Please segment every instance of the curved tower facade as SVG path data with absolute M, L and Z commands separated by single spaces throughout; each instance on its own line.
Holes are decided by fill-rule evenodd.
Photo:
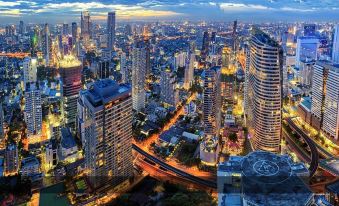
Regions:
M 249 123 L 249 129 L 252 140 L 252 144 L 255 150 L 262 150 L 277 153 L 280 151 L 281 127 L 282 115 L 281 117 L 282 101 L 282 51 L 279 45 L 266 34 L 258 29 L 254 29 L 251 39 L 250 45 L 251 47 L 248 89 L 248 99 L 249 113 L 248 117 Z

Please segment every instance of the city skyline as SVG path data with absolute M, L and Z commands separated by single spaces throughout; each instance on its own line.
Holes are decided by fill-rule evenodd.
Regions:
M 329 19 L 339 8 L 339 4 L 332 0 L 313 1 L 309 0 L 222 0 L 212 0 L 208 2 L 188 0 L 165 1 L 149 0 L 84 1 L 71 3 L 67 1 L 0 1 L 0 205 L 62 206 L 73 205 L 111 205 L 162 206 L 185 205 L 238 206 L 255 205 L 324 206 L 339 205 L 339 65 L 339 23 Z M 300 23 L 299 17 L 307 20 Z M 325 18 L 324 22 L 314 21 Z
M 37 0 L 35 1 L 4 1 L 0 1 L 0 24 L 7 23 L 12 23 L 22 19 L 23 15 L 28 22 L 44 23 L 46 21 L 54 23 L 68 21 L 72 21 L 79 18 L 78 12 L 89 9 L 95 21 L 106 21 L 107 12 L 116 11 L 118 19 L 123 21 L 130 20 L 193 20 L 222 21 L 236 19 L 244 21 L 310 21 L 315 20 L 320 21 L 333 20 L 338 22 L 339 18 L 337 14 L 339 7 L 335 0 L 324 0 L 320 1 L 302 0 L 285 0 L 281 1 L 267 0 L 262 1 L 254 0 L 241 0 L 237 1 L 225 0 L 212 0 L 207 2 L 200 0 L 194 2 L 186 0 L 167 1 L 143 0 L 132 1 L 118 0 L 113 2 L 105 0 L 101 1 L 83 1 L 73 2 L 67 0 L 55 2 Z

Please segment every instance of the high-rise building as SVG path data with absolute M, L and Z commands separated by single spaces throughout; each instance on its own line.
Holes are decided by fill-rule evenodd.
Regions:
M 145 108 L 145 103 L 146 93 L 145 89 L 146 85 L 146 47 L 144 43 L 144 41 L 137 41 L 134 46 L 132 50 L 132 91 L 133 105 L 133 109 L 137 111 L 140 111 Z
M 77 101 L 79 96 L 79 92 L 82 86 L 81 81 L 81 77 L 82 67 L 81 62 L 74 57 L 70 55 L 66 55 L 63 59 L 59 61 L 60 73 L 61 78 L 62 82 L 62 94 L 63 104 L 62 110 L 64 121 L 67 127 L 74 128 L 75 126 L 76 117 L 77 111 Z
M 83 11 L 85 12 L 81 12 L 81 37 L 84 38 L 90 38 L 92 34 L 91 31 L 92 25 L 90 17 L 90 15 L 89 11 Z
M 176 106 L 179 101 L 179 96 L 178 91 L 176 88 L 176 80 L 175 76 L 169 68 L 167 68 L 162 71 L 161 72 L 161 78 L 160 85 L 161 91 L 160 95 L 161 101 L 165 104 L 170 105 L 176 107 Z
M 127 24 L 125 27 L 125 29 L 126 35 L 131 36 L 132 34 L 132 28 L 130 24 Z
M 333 139 L 338 140 L 339 120 L 339 113 L 338 109 L 339 105 L 339 96 L 338 98 L 339 91 L 339 87 L 338 83 L 339 77 L 339 65 L 331 62 L 325 61 L 317 61 L 313 67 L 314 71 L 312 82 L 312 102 L 311 109 L 312 119 L 312 123 L 316 129 L 321 128 L 324 133 L 329 137 Z
M 7 145 L 5 152 L 5 159 L 4 163 L 5 169 L 5 175 L 13 175 L 18 173 L 19 165 L 19 161 L 18 150 L 17 145 L 13 144 L 9 144 L 11 145 Z
M 235 75 L 233 74 L 223 74 L 223 72 L 220 76 L 220 93 L 221 97 L 229 103 L 233 103 L 234 97 L 234 93 L 235 79 Z
M 174 57 L 174 68 L 177 69 L 180 67 L 184 67 L 186 62 L 186 56 L 187 58 L 186 52 L 182 52 L 182 51 L 180 52 L 175 54 Z
M 237 21 L 236 19 L 233 23 L 233 30 L 232 35 L 233 41 L 232 39 L 233 43 L 233 51 L 236 52 L 237 48 Z
M 194 70 L 195 54 L 193 53 L 191 53 L 186 61 L 186 64 L 184 78 L 184 87 L 187 91 L 192 85 L 194 80 Z
M 208 55 L 209 51 L 209 49 L 210 39 L 208 31 L 205 31 L 203 35 L 202 47 L 201 51 L 201 55 L 204 60 Z
M 121 82 L 124 83 L 128 83 L 129 81 L 129 73 L 127 64 L 127 60 L 126 53 L 122 52 L 120 55 L 120 72 L 122 77 L 121 78 Z
M 114 47 L 115 37 L 115 30 L 116 18 L 116 14 L 113 10 L 113 12 L 108 12 L 107 23 L 107 32 L 108 42 L 107 40 L 108 45 L 108 49 L 112 51 L 113 51 Z
M 2 104 L 0 101 L 0 138 L 1 140 L 4 136 L 4 116 Z
M 72 22 L 72 45 L 75 45 L 77 41 L 78 34 L 78 30 L 77 32 L 78 29 L 77 24 L 76 22 Z
M 109 61 L 109 59 L 101 58 L 103 59 L 100 59 L 97 65 L 97 78 L 100 79 L 104 79 L 109 78 L 110 74 Z
M 37 60 L 36 58 L 26 57 L 23 62 L 23 66 L 24 88 L 26 88 L 26 84 L 28 83 L 32 83 L 37 81 Z
M 296 58 L 296 66 L 299 67 L 300 67 L 301 62 L 307 62 L 316 61 L 318 57 L 317 51 L 319 46 L 319 39 L 318 39 L 314 37 L 300 37 L 297 39 Z
M 145 38 L 144 40 L 146 52 L 146 78 L 148 78 L 150 76 L 151 72 L 151 62 L 150 55 L 151 49 L 150 40 L 144 37 Z
M 315 61 L 301 61 L 299 68 L 300 78 L 300 83 L 303 85 L 311 88 L 312 84 L 313 72 L 313 66 L 315 63 Z
M 20 21 L 19 26 L 19 34 L 23 35 L 25 33 L 24 22 L 22 21 Z
M 41 92 L 38 87 L 36 83 L 32 83 L 27 85 L 25 93 L 25 104 L 24 117 L 27 127 L 27 132 L 28 136 L 39 134 L 41 133 L 42 127 L 42 107 Z
M 304 27 L 304 36 L 315 36 L 316 32 L 316 25 L 314 24 L 305 24 Z
M 69 35 L 69 25 L 66 23 L 64 23 L 63 26 L 63 33 L 62 34 L 66 36 L 67 35 Z
M 47 65 L 49 65 L 51 57 L 51 45 L 52 45 L 49 28 L 48 24 L 47 23 L 44 25 L 43 40 L 43 51 L 46 64 Z
M 255 206 L 264 205 L 292 205 L 305 206 L 312 205 L 314 200 L 314 194 L 305 183 L 309 178 L 310 173 L 303 163 L 295 163 L 289 155 L 278 155 L 262 151 L 256 151 L 244 156 L 231 156 L 227 162 L 219 163 L 217 171 L 218 203 L 219 206 L 247 206 L 251 205 Z
M 50 142 L 46 145 L 45 150 L 45 163 L 44 165 L 47 170 L 50 170 L 57 166 L 58 160 L 58 145 L 56 141 L 56 139 L 50 139 Z
M 332 57 L 332 61 L 335 63 L 339 63 L 339 25 L 336 25 L 335 28 L 333 40 L 333 44 Z
M 273 40 L 266 34 L 257 28 L 253 28 L 250 44 L 251 48 L 248 84 L 248 114 L 247 116 L 252 143 L 254 149 L 268 151 L 277 153 L 280 151 L 281 129 L 282 113 L 281 115 L 282 103 L 282 82 L 283 84 L 282 69 L 283 61 L 282 51 L 278 43 Z
M 326 90 L 328 74 L 330 65 L 320 61 L 317 61 L 313 68 L 312 90 L 312 99 L 311 108 L 312 122 L 312 126 L 320 130 L 321 129 L 323 120 L 324 102 Z
M 214 30 L 211 34 L 211 41 L 213 44 L 216 43 L 216 33 Z
M 220 106 L 221 101 L 220 92 L 220 67 L 215 66 L 206 70 L 205 71 L 204 81 L 203 100 L 203 116 L 204 130 L 204 134 L 207 136 L 217 136 L 219 132 L 220 126 L 220 110 L 221 104 Z
M 15 30 L 15 25 L 7 25 L 5 28 L 5 32 L 6 36 L 11 36 L 15 35 L 16 29 Z
M 228 69 L 231 62 L 231 49 L 228 47 L 224 47 L 222 51 L 222 68 L 224 69 Z
M 339 78 L 339 65 L 331 65 L 330 69 L 329 69 L 326 87 L 326 91 L 324 103 L 325 107 L 324 113 L 322 130 L 331 138 L 338 140 L 339 133 L 339 109 L 338 111 L 339 105 L 339 84 L 338 86 Z
M 245 66 L 244 71 L 245 75 L 244 86 L 244 113 L 246 124 L 247 126 L 247 118 L 246 118 L 250 109 L 248 103 L 248 97 L 249 99 L 248 92 L 249 75 L 250 63 L 250 55 L 251 51 L 250 46 L 248 42 L 246 42 L 244 46 L 245 58 Z
M 94 187 L 100 187 L 101 185 L 110 183 L 114 185 L 118 184 L 127 179 L 133 175 L 132 144 L 132 107 L 131 86 L 124 84 L 119 84 L 110 79 L 105 79 L 97 81 L 88 89 L 81 92 L 79 100 L 79 127 L 84 149 L 85 163 L 86 168 L 89 172 L 90 181 L 93 183 Z

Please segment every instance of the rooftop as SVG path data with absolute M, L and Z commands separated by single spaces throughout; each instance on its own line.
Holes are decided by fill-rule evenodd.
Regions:
M 316 64 L 326 68 L 330 70 L 335 72 L 339 72 L 339 64 L 334 64 L 333 62 L 326 60 L 320 60 L 316 62 Z
M 65 55 L 64 58 L 59 61 L 59 66 L 62 68 L 69 68 L 79 66 L 81 65 L 81 63 L 77 58 L 72 55 Z
M 303 97 L 303 101 L 300 103 L 302 107 L 303 106 L 306 110 L 307 108 L 310 112 L 311 108 L 311 98 L 309 97 Z
M 244 198 L 258 205 L 303 205 L 308 202 L 312 195 L 312 193 L 297 174 L 308 172 L 303 164 L 295 164 L 288 155 L 276 155 L 272 153 L 260 151 L 255 151 L 244 157 L 231 157 L 229 161 L 219 165 L 218 172 L 228 172 L 232 174 L 235 173 L 241 174 L 242 184 L 242 189 L 244 196 Z
M 262 43 L 272 47 L 277 47 L 280 45 L 274 40 L 267 34 L 258 28 L 256 27 L 252 27 L 252 36 L 254 37 Z
M 30 157 L 27 157 L 23 159 L 22 158 L 21 165 L 22 168 L 28 166 L 28 167 L 31 166 L 35 165 L 39 165 L 39 162 L 37 158 L 33 156 L 28 156 Z
M 61 129 L 61 146 L 64 148 L 69 149 L 67 148 L 72 148 L 76 146 L 76 143 L 71 133 L 69 128 L 65 127 Z
M 109 102 L 116 98 L 118 98 L 120 95 L 127 94 L 131 93 L 131 88 L 129 85 L 125 84 L 119 84 L 114 81 L 110 79 L 102 79 L 97 81 L 88 89 L 87 96 L 89 100 L 94 106 L 98 106 Z

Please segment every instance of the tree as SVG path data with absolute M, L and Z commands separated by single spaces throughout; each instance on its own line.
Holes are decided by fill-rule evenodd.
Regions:
M 230 133 L 228 137 L 229 139 L 229 140 L 233 142 L 237 142 L 237 140 L 238 138 L 236 133 L 231 133 L 231 135 Z

